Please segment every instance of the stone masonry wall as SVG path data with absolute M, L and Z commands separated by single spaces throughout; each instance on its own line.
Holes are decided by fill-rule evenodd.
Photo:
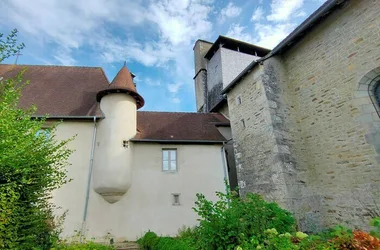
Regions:
M 379 209 L 376 205 L 380 200 L 380 143 L 379 139 L 380 129 L 380 121 L 368 93 L 368 82 L 380 72 L 380 2 L 372 0 L 352 1 L 345 3 L 343 7 L 333 13 L 282 56 L 287 72 L 287 82 L 284 91 L 285 106 L 292 107 L 288 115 L 289 125 L 293 135 L 292 155 L 297 164 L 299 177 L 306 185 L 320 202 L 321 221 L 325 227 L 337 224 L 347 224 L 353 227 L 366 227 L 370 214 Z
M 275 200 L 294 213 L 302 230 L 312 231 L 338 224 L 346 224 L 352 227 L 366 228 L 371 215 L 380 212 L 376 204 L 380 204 L 380 119 L 374 107 L 368 91 L 380 74 L 380 2 L 372 0 L 354 1 L 350 0 L 324 20 L 284 54 L 265 60 L 262 65 L 258 65 L 229 92 L 227 97 L 232 130 L 239 185 L 242 194 L 253 192 L 264 194 L 267 199 Z
M 283 173 L 283 165 L 278 156 L 279 149 L 273 131 L 273 125 L 270 107 L 266 94 L 262 76 L 265 67 L 258 66 L 245 78 L 229 92 L 227 97 L 230 114 L 230 118 L 233 138 L 238 181 L 241 196 L 249 192 L 264 194 L 268 200 L 275 200 L 286 206 L 286 200 L 288 193 Z

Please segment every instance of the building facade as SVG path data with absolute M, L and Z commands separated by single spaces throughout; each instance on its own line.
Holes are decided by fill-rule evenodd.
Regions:
M 62 237 L 67 238 L 78 237 L 106 241 L 112 238 L 115 242 L 134 241 L 150 230 L 163 235 L 176 235 L 181 227 L 196 225 L 198 216 L 192 208 L 195 204 L 197 193 L 203 193 L 208 199 L 215 200 L 217 191 L 225 191 L 225 182 L 228 178 L 227 162 L 230 157 L 226 156 L 224 142 L 231 137 L 229 122 L 223 115 L 216 113 L 150 112 L 136 110 L 144 105 L 144 100 L 138 93 L 132 79 L 132 75 L 124 65 L 110 84 L 101 68 L 84 67 L 15 65 L 0 65 L 0 75 L 6 78 L 14 76 L 22 69 L 26 69 L 23 78 L 31 83 L 23 89 L 20 105 L 26 108 L 33 104 L 37 107 L 36 118 L 48 114 L 46 129 L 61 120 L 54 134 L 56 140 L 64 140 L 75 137 L 69 144 L 69 148 L 74 150 L 69 160 L 68 178 L 72 180 L 53 193 L 53 202 L 57 208 L 57 216 L 66 212 L 63 228 Z
M 345 224 L 352 227 L 368 227 L 369 219 L 380 212 L 378 205 L 380 198 L 380 118 L 379 106 L 380 52 L 378 35 L 380 31 L 380 2 L 371 0 L 355 1 L 347 1 L 328 1 L 323 5 L 282 42 L 271 51 L 265 54 L 255 53 L 260 58 L 252 60 L 243 70 L 238 70 L 234 79 L 223 83 L 223 89 L 217 94 L 222 105 L 212 110 L 218 112 L 219 108 L 227 109 L 231 124 L 238 181 L 241 195 L 248 192 L 261 193 L 268 199 L 276 201 L 294 213 L 302 230 L 315 231 L 337 224 Z M 200 40 L 196 44 L 194 51 L 196 57 L 202 58 L 207 74 L 207 84 L 215 84 L 209 71 L 213 69 L 214 60 L 221 61 L 218 54 L 223 54 L 223 50 L 232 50 L 244 60 L 247 52 L 237 50 L 241 42 L 229 39 L 235 46 L 224 47 L 228 38 L 220 37 L 213 45 Z M 211 59 L 199 50 L 202 46 L 219 47 Z M 196 91 L 198 99 L 204 97 Z

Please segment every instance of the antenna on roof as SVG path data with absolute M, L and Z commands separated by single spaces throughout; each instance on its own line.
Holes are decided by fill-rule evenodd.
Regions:
M 16 56 L 15 64 L 17 65 L 18 57 L 23 54 L 19 53 L 21 52 L 19 51 L 15 54 L 13 55 Z

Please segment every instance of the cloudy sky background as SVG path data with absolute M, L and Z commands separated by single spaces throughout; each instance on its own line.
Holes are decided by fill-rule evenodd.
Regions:
M 18 64 L 44 64 L 90 66 L 102 66 L 111 82 L 125 60 L 131 72 L 137 75 L 136 82 L 139 93 L 145 98 L 146 105 L 142 110 L 181 111 L 195 111 L 193 51 L 193 46 L 197 38 L 214 42 L 219 35 L 224 35 L 272 49 L 310 14 L 323 4 L 324 0 L 241 0 L 231 1 L 209 0 L 66 0 L 1 0 L 0 5 L 2 12 L 0 19 L 0 33 L 8 34 L 11 29 L 15 28 L 19 29 L 19 38 L 26 46 L 18 60 Z M 9 59 L 4 63 L 15 63 L 15 56 Z

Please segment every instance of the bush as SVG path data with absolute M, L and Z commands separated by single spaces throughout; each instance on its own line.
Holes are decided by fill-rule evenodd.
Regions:
M 46 250 L 50 249 L 58 238 L 59 232 L 53 212 L 54 207 L 51 203 L 51 195 L 54 190 L 60 187 L 68 181 L 66 174 L 66 166 L 69 165 L 68 159 L 72 151 L 67 148 L 68 141 L 56 141 L 54 134 L 55 126 L 46 133 L 40 133 L 46 119 L 30 119 L 36 110 L 35 106 L 25 110 L 19 108 L 19 101 L 22 89 L 28 82 L 23 82 L 21 71 L 16 77 L 8 79 L 0 78 L 0 195 L 0 249 L 39 249 Z M 6 38 L 0 32 L 0 61 L 21 50 L 24 46 L 23 44 L 17 45 L 17 30 L 13 30 Z
M 106 246 L 104 245 L 91 242 L 87 242 L 89 243 L 83 243 L 65 244 L 61 244 L 50 250 L 114 250 L 115 248 L 111 246 Z
M 230 192 L 226 194 L 218 192 L 217 195 L 220 199 L 216 202 L 209 201 L 201 194 L 197 194 L 197 198 L 196 205 L 194 209 L 201 218 L 199 226 L 197 229 L 197 247 L 200 249 L 210 250 L 219 249 L 232 249 L 242 244 L 253 237 L 259 242 L 263 242 L 266 237 L 265 230 L 272 228 L 276 229 L 278 233 L 282 234 L 288 232 L 293 233 L 295 230 L 295 220 L 291 214 L 274 203 L 267 203 L 261 196 L 254 194 L 249 194 L 244 198 L 240 198 L 236 195 Z
M 150 231 L 146 233 L 145 234 L 145 235 L 137 241 L 141 247 L 142 249 L 147 250 L 153 250 L 156 245 L 157 245 L 159 238 L 154 232 L 150 232 Z
M 188 236 L 188 238 L 184 237 L 184 238 L 179 237 L 175 238 L 169 237 L 159 237 L 153 232 L 147 232 L 143 237 L 138 240 L 139 246 L 140 244 L 141 249 L 146 250 L 194 250 L 196 249 L 192 247 L 192 242 Z

